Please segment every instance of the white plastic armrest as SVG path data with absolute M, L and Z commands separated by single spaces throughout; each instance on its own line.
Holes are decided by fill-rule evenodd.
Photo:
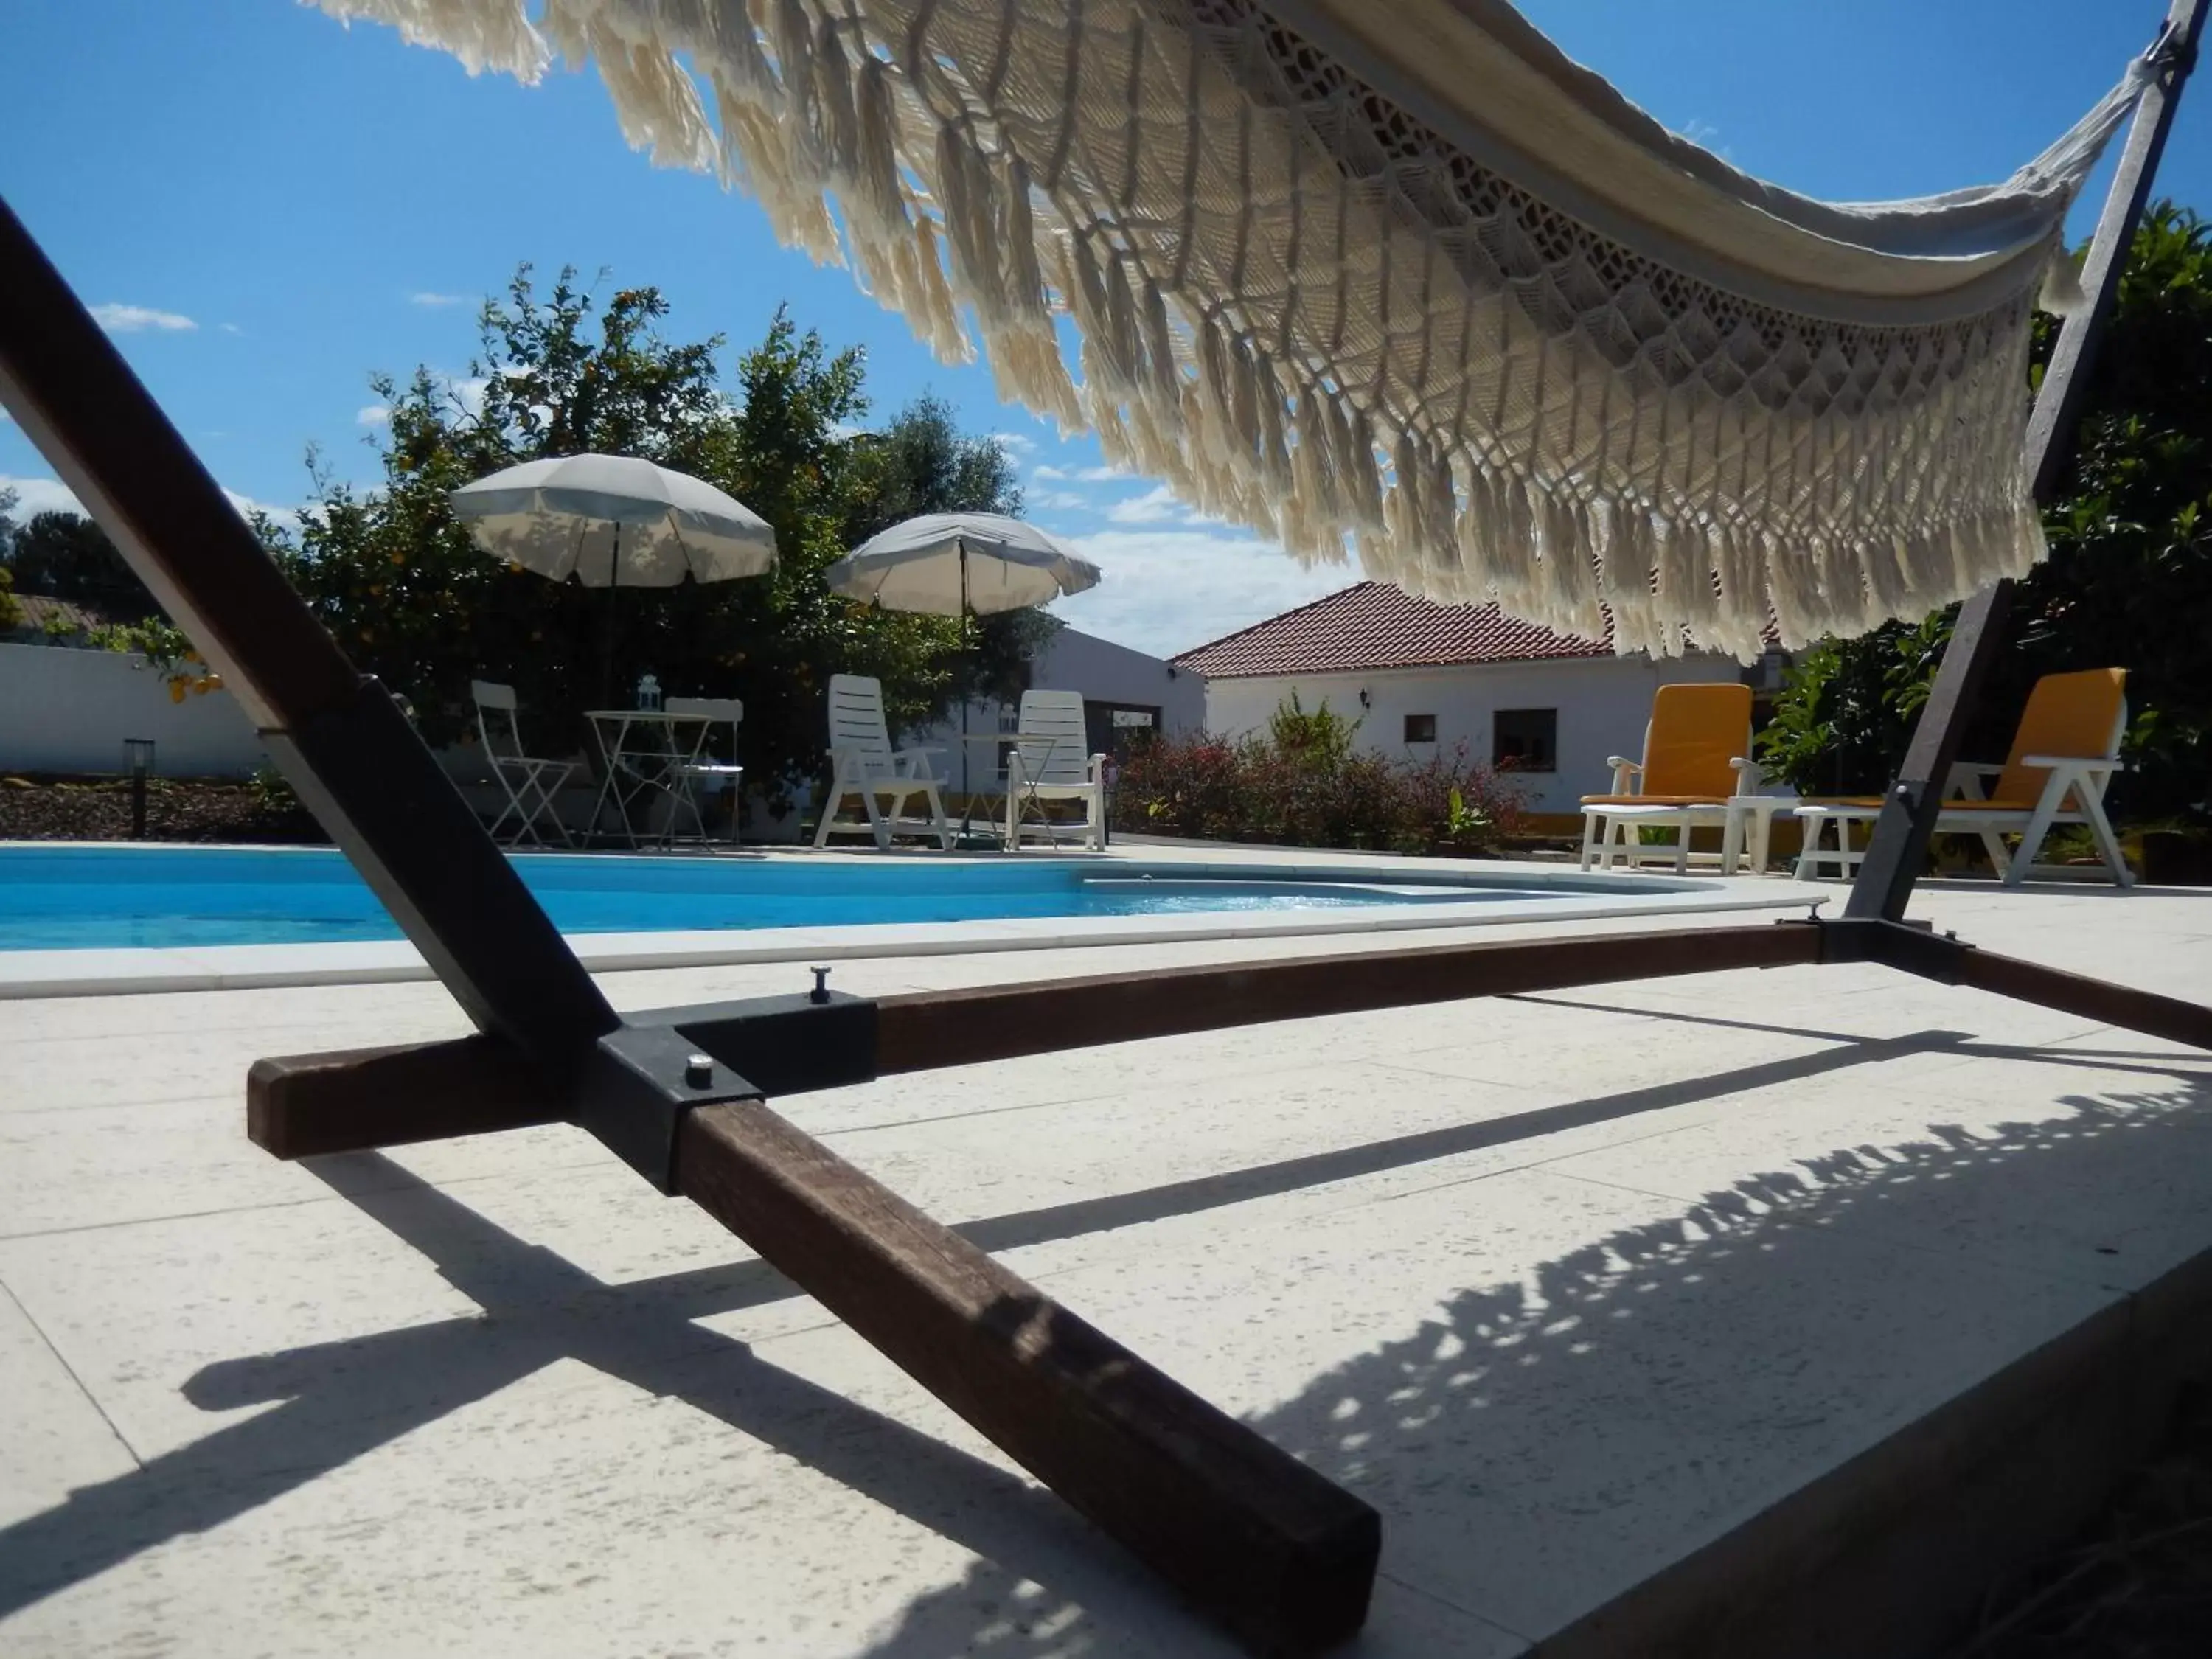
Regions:
M 1105 753 L 1095 753 L 1089 757 L 1088 763 L 1089 781 L 1093 786 L 1103 785 L 1104 770 L 1109 758 Z
M 1735 793 L 1737 798 L 1756 796 L 1761 793 L 1765 781 L 1763 771 L 1757 761 L 1744 757 L 1732 757 L 1729 764 L 1739 774 Z
M 2002 763 L 1958 762 L 1953 763 L 1945 790 L 1946 798 L 1970 801 L 1986 799 L 1985 781 L 2001 775 L 2005 769 Z
M 2044 769 L 2069 768 L 2092 773 L 2098 771 L 2119 769 L 2121 763 L 2116 757 L 2093 757 L 2039 756 L 2023 756 L 2021 763 L 2025 766 Z
M 1644 769 L 1641 764 L 1616 755 L 1608 757 L 1607 763 L 1613 772 L 1611 793 L 1616 794 L 1626 794 L 1631 793 L 1632 775 L 1640 775 Z

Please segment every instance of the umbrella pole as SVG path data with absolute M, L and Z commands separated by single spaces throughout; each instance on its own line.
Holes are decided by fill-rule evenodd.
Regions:
M 602 687 L 600 702 L 602 708 L 614 708 L 612 678 L 617 639 L 619 567 L 620 525 L 618 520 L 613 525 L 610 568 L 610 594 L 602 623 Z

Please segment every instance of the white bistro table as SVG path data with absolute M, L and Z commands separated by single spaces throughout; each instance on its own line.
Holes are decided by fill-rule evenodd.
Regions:
M 994 771 L 1007 779 L 1007 813 L 1005 825 L 994 827 L 1002 838 L 1002 852 L 1020 851 L 1020 828 L 1033 811 L 1039 823 L 1049 825 L 1039 793 L 1039 784 L 1061 739 L 1053 735 L 1000 731 L 985 733 L 963 734 L 965 742 L 992 746 Z M 1023 769 L 1024 787 L 1017 792 L 1012 786 L 1012 769 L 997 750 L 1026 751 L 1028 757 Z M 968 833 L 974 803 L 971 793 L 963 809 L 963 834 Z
M 623 836 L 634 849 L 653 842 L 665 847 L 673 845 L 681 815 L 689 814 L 698 839 L 705 841 L 704 821 L 689 787 L 690 769 L 696 765 L 714 717 L 703 714 L 659 709 L 594 709 L 586 711 L 603 762 L 603 781 L 590 823 L 595 832 L 610 802 L 614 805 Z M 656 803 L 665 803 L 665 814 L 657 835 L 651 826 Z

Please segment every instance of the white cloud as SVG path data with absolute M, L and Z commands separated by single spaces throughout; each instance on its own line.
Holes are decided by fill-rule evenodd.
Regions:
M 377 404 L 364 406 L 358 410 L 356 416 L 356 423 L 364 426 L 379 426 L 389 423 L 391 411 L 386 405 Z
M 13 514 L 21 520 L 41 512 L 55 511 L 82 514 L 82 506 L 68 487 L 54 478 L 14 477 L 0 474 L 0 493 L 13 491 L 19 497 Z
M 52 511 L 86 514 L 85 507 L 67 485 L 52 477 L 27 477 L 0 475 L 0 492 L 14 490 L 20 499 L 13 513 L 20 519 L 26 519 L 38 513 Z M 261 511 L 282 525 L 295 528 L 299 521 L 298 509 L 263 503 L 241 493 L 226 489 L 225 495 L 241 514 Z
M 1097 483 L 1115 482 L 1138 482 L 1136 476 L 1117 468 L 1106 465 L 1096 465 L 1071 470 L 1047 463 L 1032 468 L 1031 477 L 1041 481 Z
M 193 331 L 198 326 L 193 319 L 181 314 L 140 306 L 110 302 L 92 307 L 92 314 L 101 327 L 112 333 L 128 333 L 148 331 Z
M 296 531 L 300 524 L 300 512 L 296 508 L 276 506 L 253 499 L 240 492 L 225 488 L 224 494 L 241 515 L 250 516 L 256 512 L 262 514 L 283 527 Z
M 1107 509 L 1106 515 L 1113 522 L 1127 524 L 1161 523 L 1182 520 L 1188 516 L 1187 509 L 1166 485 L 1158 485 L 1146 494 L 1114 503 Z
M 446 374 L 442 378 L 445 390 L 468 416 L 474 416 L 481 414 L 488 378 L 483 376 L 455 377 Z M 502 364 L 494 370 L 501 379 L 519 379 L 526 377 L 528 370 L 511 364 Z
M 458 306 L 468 303 L 468 295 L 447 294 L 428 291 L 417 291 L 410 295 L 410 303 L 418 307 L 439 308 Z
M 234 335 L 242 334 L 244 331 L 236 324 L 226 321 L 218 325 L 219 329 L 225 333 Z
M 1036 446 L 1035 439 L 1024 434 L 1009 431 L 999 431 L 990 434 L 992 440 L 1003 448 L 1018 456 L 1034 451 Z
M 1089 498 L 1073 492 L 1056 489 L 1040 492 L 1028 497 L 1025 505 L 1035 509 L 1071 511 L 1095 510 L 1095 505 Z
M 1168 657 L 1346 586 L 1362 578 L 1356 562 L 1304 568 L 1274 544 L 1237 532 L 1168 527 L 1151 530 L 1119 530 L 1070 538 L 1082 552 L 1101 566 L 1103 578 L 1098 587 L 1054 603 L 1050 612 L 1073 627 L 1152 654 Z

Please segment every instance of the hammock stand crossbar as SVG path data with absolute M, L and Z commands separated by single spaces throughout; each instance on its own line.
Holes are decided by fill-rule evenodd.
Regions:
M 2212 1050 L 2212 1008 L 1985 952 L 1904 922 L 1960 732 L 2000 637 L 2008 583 L 1967 604 L 1841 920 L 1405 950 L 866 1000 L 826 992 L 618 1017 L 527 891 L 387 693 L 349 665 L 12 211 L 0 202 L 0 398 L 236 694 L 289 781 L 479 1028 L 459 1041 L 259 1061 L 248 1079 L 248 1135 L 285 1158 L 565 1121 L 588 1129 L 659 1189 L 701 1206 L 1258 1653 L 1322 1651 L 1364 1622 L 1381 1542 L 1376 1510 L 1141 1360 L 769 1110 L 769 1097 L 900 1073 L 1235 1025 L 1729 969 L 1871 961 Z M 2094 352 L 2211 0 L 2173 0 L 2154 77 L 2137 108 L 2084 275 L 2093 303 L 2063 328 L 2030 432 L 2036 499 L 2045 501 L 2061 468 Z

